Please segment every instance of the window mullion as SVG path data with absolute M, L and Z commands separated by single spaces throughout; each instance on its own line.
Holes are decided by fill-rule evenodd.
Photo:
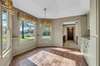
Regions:
M 24 20 L 22 23 L 22 37 L 24 40 Z

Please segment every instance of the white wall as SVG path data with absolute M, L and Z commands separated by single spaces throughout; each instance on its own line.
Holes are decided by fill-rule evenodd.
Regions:
M 13 44 L 13 56 L 17 55 L 30 50 L 34 48 L 36 48 L 36 46 L 35 39 L 20 40 L 19 38 L 14 38 L 13 41 L 14 41 Z
M 53 29 L 52 33 L 53 31 L 52 40 L 53 38 L 52 42 L 53 40 L 53 45 L 57 46 L 61 46 L 59 47 L 63 46 L 63 23 L 68 22 L 79 22 L 80 21 L 80 17 L 68 17 L 70 18 L 59 19 L 51 21 L 53 22 L 53 28 L 52 31 Z
M 100 27 L 99 21 L 100 17 L 99 19 L 99 14 L 98 7 L 99 9 L 98 5 L 99 7 L 99 2 L 98 1 L 100 0 L 89 0 L 91 1 L 90 5 L 91 4 L 89 16 L 89 20 L 88 20 L 90 24 L 90 40 L 86 38 L 80 38 L 82 39 L 81 44 L 81 50 L 83 53 L 85 57 L 86 61 L 87 61 L 89 66 L 99 66 L 99 43 L 100 45 L 99 40 L 99 28 L 100 30 L 99 25 Z
M 100 66 L 98 64 L 98 60 L 97 59 L 99 58 L 97 54 L 98 54 L 98 47 L 99 49 L 98 44 L 99 44 L 98 41 L 99 37 L 98 39 L 99 35 L 98 31 L 99 27 L 97 26 L 100 26 L 98 23 L 99 23 L 98 18 L 98 12 L 97 14 L 98 10 L 97 11 L 98 7 L 97 8 L 98 4 L 97 4 L 99 0 L 91 0 L 91 1 L 90 5 L 91 3 L 90 11 L 90 38 L 89 51 L 89 66 Z
M 82 15 L 80 19 L 81 32 L 81 36 L 87 36 L 88 24 L 87 15 Z
M 63 43 L 63 38 L 62 40 L 63 34 L 63 22 L 58 22 L 54 21 L 53 24 L 53 30 L 52 28 L 53 36 L 52 34 L 53 44 L 54 46 L 58 46 L 62 47 Z

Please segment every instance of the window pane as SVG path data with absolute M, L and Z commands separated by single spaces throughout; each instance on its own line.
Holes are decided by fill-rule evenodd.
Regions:
M 6 9 L 3 9 L 2 12 L 2 49 L 3 51 L 7 49 L 8 49 L 8 40 L 7 42 L 8 38 L 8 13 Z
M 1 56 L 1 14 L 0 16 L 0 58 Z M 0 15 L 1 13 L 1 5 L 0 7 Z
M 42 32 L 43 38 L 50 38 L 51 29 L 49 25 L 43 25 L 43 34 Z
M 32 21 L 28 21 L 26 22 L 21 22 L 20 27 L 20 37 L 23 39 L 35 39 L 35 26 L 36 28 L 35 23 L 30 22 Z

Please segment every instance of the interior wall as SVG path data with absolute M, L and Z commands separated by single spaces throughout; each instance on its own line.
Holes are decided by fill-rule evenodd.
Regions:
M 81 31 L 81 27 L 80 23 L 82 22 L 77 22 L 75 26 L 76 26 L 75 30 L 76 28 L 75 32 L 77 33 L 75 33 L 76 37 L 75 40 L 78 45 L 79 49 L 80 47 L 80 42 L 79 38 L 80 40 Z
M 53 34 L 52 37 L 53 41 L 52 39 L 53 45 L 57 46 L 61 46 L 62 48 L 63 44 L 63 23 L 66 22 L 80 22 L 80 17 L 79 16 L 77 17 L 70 17 L 66 18 L 58 19 L 52 21 L 53 23 L 53 32 L 52 30 Z M 77 31 L 78 31 L 78 30 L 77 29 Z
M 99 43 L 100 45 L 99 40 L 99 28 L 100 24 L 99 26 L 99 21 L 100 17 L 99 19 L 99 12 L 98 10 L 99 6 L 98 2 L 99 3 L 98 1 L 100 0 L 90 0 L 90 11 L 88 15 L 89 17 L 87 21 L 89 21 L 89 25 L 90 24 L 88 28 L 90 28 L 90 37 L 88 40 L 88 36 L 87 36 L 83 38 L 82 36 L 81 46 L 82 44 L 81 49 L 82 49 L 81 52 L 83 52 L 84 55 L 86 60 L 87 61 L 89 66 L 99 66 Z
M 91 9 L 89 14 L 86 16 L 81 17 L 81 35 L 80 40 L 79 44 L 80 42 L 80 47 L 81 51 L 83 54 L 85 58 L 85 59 L 87 62 L 89 66 L 97 66 L 97 39 L 98 41 L 97 34 L 97 30 L 98 32 L 97 27 L 97 21 L 96 8 L 96 1 L 92 1 L 91 3 L 92 3 Z M 89 37 L 87 30 L 90 29 L 90 35 Z M 88 26 L 88 22 L 89 20 L 90 27 Z M 87 17 L 88 16 L 89 16 L 88 19 L 87 21 Z
M 53 21 L 53 28 L 52 32 L 53 32 L 52 38 L 53 40 L 53 44 L 54 46 L 58 46 L 62 47 L 63 43 L 63 38 L 62 40 L 63 34 L 63 24 L 64 23 L 60 22 Z
M 80 19 L 81 24 L 80 22 L 81 30 L 81 37 L 87 36 L 88 24 L 87 15 L 82 15 Z M 83 33 L 83 31 L 84 31 L 84 32 Z
M 99 9 L 98 4 L 98 0 L 91 0 L 90 5 L 91 3 L 90 12 L 90 43 L 89 47 L 90 49 L 89 56 L 90 54 L 89 59 L 89 66 L 99 66 L 98 63 L 98 58 L 99 58 L 97 54 L 98 54 L 98 47 L 99 49 L 98 44 L 98 38 L 99 40 L 98 36 L 99 38 L 98 27 L 99 26 L 98 23 L 99 23 L 98 18 L 98 7 Z M 92 51 L 92 52 L 91 53 L 91 51 Z

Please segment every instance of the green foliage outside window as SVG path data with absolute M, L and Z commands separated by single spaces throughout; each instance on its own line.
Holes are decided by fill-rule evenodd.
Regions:
M 20 24 L 20 35 L 21 39 L 33 39 L 35 36 L 35 24 L 30 21 L 24 22 L 26 21 L 22 21 Z

